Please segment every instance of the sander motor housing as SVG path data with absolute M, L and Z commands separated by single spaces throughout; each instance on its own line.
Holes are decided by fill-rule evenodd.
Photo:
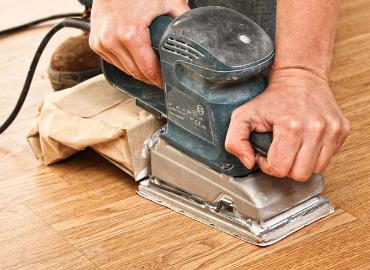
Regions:
M 167 119 L 167 123 L 162 132 L 161 137 L 176 148 L 207 165 L 218 172 L 234 176 L 243 176 L 251 172 L 241 163 L 239 159 L 227 152 L 224 147 L 225 138 L 233 110 L 252 99 L 264 91 L 267 85 L 266 74 L 273 60 L 274 54 L 273 42 L 264 30 L 247 17 L 231 9 L 216 7 L 209 7 L 194 9 L 173 20 L 166 16 L 160 16 L 153 22 L 150 28 L 153 47 L 160 59 L 165 88 L 164 91 L 134 79 L 107 62 L 103 62 L 103 70 L 109 82 L 118 89 L 135 98 L 138 105 L 145 108 L 159 117 Z M 271 133 L 252 135 L 253 143 L 261 152 L 267 152 L 272 139 Z

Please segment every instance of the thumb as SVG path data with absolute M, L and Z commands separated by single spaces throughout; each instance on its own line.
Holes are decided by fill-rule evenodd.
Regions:
M 251 129 L 250 125 L 243 121 L 240 120 L 236 117 L 231 119 L 230 125 L 227 134 L 225 142 L 225 149 L 230 153 L 234 155 L 239 158 L 242 163 L 249 169 L 253 168 L 255 164 L 255 160 L 254 151 L 251 144 L 249 140 L 250 134 L 253 130 Z
M 188 1 L 186 0 L 180 0 L 176 1 L 166 1 L 166 2 L 168 5 L 168 10 L 167 14 L 175 18 L 190 10 L 190 8 L 188 5 Z

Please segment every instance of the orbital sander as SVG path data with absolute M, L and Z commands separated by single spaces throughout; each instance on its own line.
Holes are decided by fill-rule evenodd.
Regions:
M 319 195 L 323 189 L 323 176 L 315 173 L 305 184 L 288 178 L 279 179 L 263 173 L 256 167 L 251 170 L 247 169 L 237 158 L 226 151 L 224 145 L 228 127 L 233 110 L 251 100 L 263 92 L 267 85 L 267 74 L 274 58 L 274 49 L 273 42 L 263 29 L 247 17 L 231 9 L 211 6 L 193 9 L 175 19 L 165 16 L 161 16 L 154 20 L 150 28 L 153 48 L 160 60 L 165 91 L 136 80 L 104 60 L 102 66 L 105 77 L 112 86 L 135 99 L 137 105 L 165 121 L 163 127 L 153 134 L 147 146 L 150 150 L 150 164 L 147 177 L 139 181 L 138 194 L 150 200 L 196 220 L 248 242 L 262 246 L 270 245 L 308 224 L 328 215 L 334 211 L 328 200 Z M 272 133 L 260 133 L 252 132 L 250 139 L 255 151 L 266 156 L 272 140 Z

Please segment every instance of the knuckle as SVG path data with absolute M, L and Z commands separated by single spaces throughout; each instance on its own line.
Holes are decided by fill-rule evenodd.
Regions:
M 324 169 L 323 165 L 319 165 L 314 169 L 313 173 L 318 174 L 318 173 L 322 173 L 323 172 L 325 168 Z
M 129 43 L 135 41 L 139 36 L 138 32 L 139 32 L 138 26 L 130 25 L 119 30 L 119 34 L 120 40 L 124 43 Z
M 231 119 L 234 120 L 232 119 L 237 119 L 241 117 L 244 113 L 245 114 L 244 112 L 246 105 L 242 105 L 244 106 L 241 106 L 237 108 L 232 112 Z
M 343 122 L 343 134 L 347 137 L 349 135 L 350 131 L 350 124 L 349 120 L 345 118 Z
M 269 170 L 272 175 L 276 177 L 282 178 L 286 177 L 288 172 L 282 168 L 278 167 L 274 165 L 270 166 L 269 165 Z
M 97 40 L 90 35 L 88 42 L 89 42 L 89 46 L 95 53 L 99 53 L 101 49 L 101 45 L 99 41 L 100 40 Z
M 114 31 L 113 32 L 111 27 L 105 27 L 100 31 L 98 40 L 99 44 L 100 47 L 105 49 L 113 51 L 116 47 L 118 44 L 117 36 L 115 32 Z
M 332 120 L 329 125 L 331 133 L 335 135 L 338 135 L 341 131 L 341 124 L 339 120 Z
M 226 140 L 224 145 L 226 150 L 229 152 L 235 152 L 235 148 L 236 148 L 234 143 L 232 141 L 228 140 Z
M 317 133 L 321 133 L 325 130 L 326 126 L 326 124 L 324 120 L 322 119 L 314 119 L 309 123 L 308 128 L 311 132 Z
M 293 178 L 295 181 L 304 182 L 308 181 L 310 178 L 311 174 L 305 173 L 306 172 L 302 172 L 300 173 L 292 173 L 291 178 Z
M 234 120 L 239 118 L 240 112 L 240 108 L 238 108 L 234 110 L 231 115 L 231 121 L 235 121 Z
M 294 134 L 298 134 L 302 132 L 303 132 L 304 128 L 304 124 L 303 124 L 302 120 L 294 119 L 288 119 L 286 123 L 286 128 L 288 132 Z
M 90 35 L 88 41 L 89 46 L 94 52 L 97 48 L 96 43 L 92 36 L 93 35 Z
M 110 51 L 114 51 L 116 47 L 117 46 L 116 41 L 115 39 L 109 36 L 106 36 L 102 37 L 102 38 L 100 42 L 102 47 L 103 47 Z

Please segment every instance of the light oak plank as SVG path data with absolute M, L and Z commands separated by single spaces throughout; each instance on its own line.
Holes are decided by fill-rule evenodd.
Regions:
M 12 205 L 6 205 L 5 200 L 0 200 L 1 204 L 0 213 L 0 268 L 5 270 L 10 269 L 87 269 L 98 269 L 95 265 L 84 256 L 79 250 L 74 247 L 54 230 L 48 226 L 35 214 L 22 204 Z

